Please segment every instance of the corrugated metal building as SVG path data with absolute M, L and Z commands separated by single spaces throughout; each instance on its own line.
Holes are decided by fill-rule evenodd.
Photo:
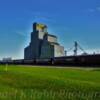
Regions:
M 64 48 L 65 47 L 61 46 L 60 45 L 57 41 L 57 37 L 54 35 L 49 34 L 47 30 L 47 26 L 43 24 L 34 23 L 33 26 L 33 32 L 31 32 L 31 41 L 28 47 L 25 48 L 24 53 L 24 59 L 29 59 L 44 58 L 51 58 L 55 57 L 64 56 Z

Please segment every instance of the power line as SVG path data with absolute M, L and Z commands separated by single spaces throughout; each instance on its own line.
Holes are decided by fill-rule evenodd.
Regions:
M 66 52 L 70 52 L 72 49 L 74 53 L 74 56 L 77 56 L 78 50 L 79 48 L 83 53 L 87 54 L 85 50 L 79 45 L 77 41 L 75 41 L 74 44 L 74 46 L 68 49 Z

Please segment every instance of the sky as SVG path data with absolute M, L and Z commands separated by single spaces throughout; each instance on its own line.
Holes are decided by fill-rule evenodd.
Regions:
M 48 32 L 50 33 L 58 36 L 58 40 L 65 48 L 67 50 L 71 47 L 73 46 L 73 42 L 76 41 L 88 52 L 94 52 L 94 51 L 99 53 L 100 51 L 100 0 L 0 0 L 0 59 L 4 58 L 5 57 L 11 57 L 15 59 L 20 59 L 24 58 L 24 48 L 29 44 L 30 40 L 30 33 L 32 30 L 32 23 L 36 22 L 46 24 L 48 27 Z

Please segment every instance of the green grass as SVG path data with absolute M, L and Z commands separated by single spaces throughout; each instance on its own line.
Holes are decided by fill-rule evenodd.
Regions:
M 8 65 L 8 67 L 6 70 L 6 65 L 0 65 L 0 100 L 100 100 L 100 69 L 96 69 L 74 68 L 63 68 L 45 67 L 33 66 L 35 67 L 22 66 Z

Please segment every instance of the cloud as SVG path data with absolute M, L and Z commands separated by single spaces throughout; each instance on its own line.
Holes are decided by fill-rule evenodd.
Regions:
M 21 36 L 22 36 L 26 37 L 27 35 L 25 32 L 17 31 L 15 33 Z
M 84 51 L 88 54 L 100 54 L 100 49 L 87 49 Z M 73 55 L 74 53 L 72 49 L 71 51 L 67 52 L 67 55 Z M 78 55 L 84 54 L 83 53 L 83 52 L 79 50 L 78 51 Z
M 93 9 L 93 8 L 88 9 L 88 13 L 89 12 L 93 13 L 94 12 L 100 11 L 100 7 L 96 7 L 96 8 Z
M 43 12 L 39 11 L 37 11 L 27 10 L 26 13 L 31 16 L 32 16 L 33 21 L 45 22 L 48 23 L 48 22 L 51 23 L 56 23 L 56 19 L 58 15 L 57 13 L 52 13 L 54 12 L 50 13 L 41 11 Z
M 54 17 L 51 17 L 50 14 L 37 12 L 37 13 L 32 14 L 34 15 L 34 19 L 35 21 L 44 22 L 50 22 L 48 23 L 52 22 L 51 23 L 55 22 Z
M 34 21 L 35 20 L 44 21 L 48 22 L 49 21 L 53 21 L 53 20 L 46 16 L 42 15 L 35 15 Z
M 88 12 L 92 12 L 91 13 L 95 12 L 95 9 L 91 9 L 93 8 L 89 9 L 88 8 Z
M 100 11 L 100 7 L 95 8 L 98 10 L 96 11 Z

